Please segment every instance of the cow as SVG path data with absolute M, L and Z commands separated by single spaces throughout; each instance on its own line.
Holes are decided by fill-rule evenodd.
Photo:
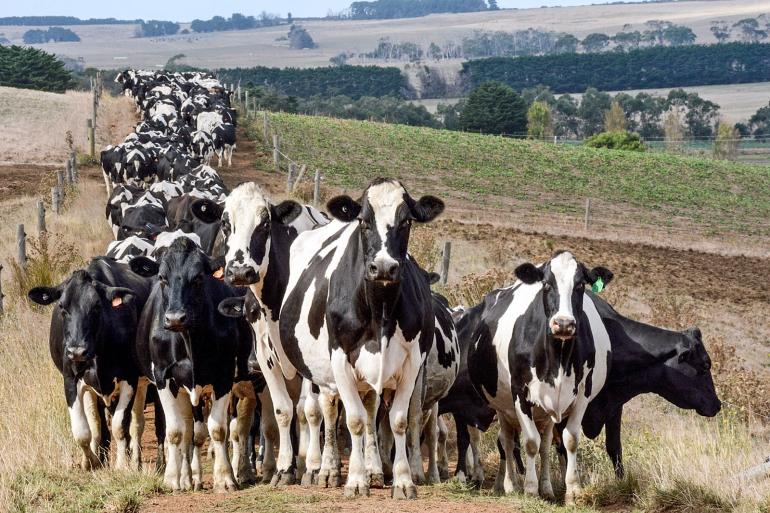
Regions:
M 122 223 L 123 218 L 124 206 L 132 204 L 145 192 L 142 189 L 128 185 L 120 184 L 110 191 L 109 199 L 106 206 L 105 213 L 106 218 L 115 238 L 117 239 Z
M 500 439 L 506 454 L 513 454 L 516 435 L 519 429 L 523 432 L 526 461 L 524 493 L 554 499 L 550 481 L 548 452 L 555 425 L 565 423 L 562 435 L 567 452 L 566 489 L 565 502 L 572 505 L 580 491 L 577 467 L 577 451 L 583 417 L 589 403 L 599 392 L 605 383 L 611 359 L 609 336 L 600 325 L 595 332 L 588 319 L 599 320 L 594 304 L 583 301 L 585 285 L 608 284 L 614 275 L 604 267 L 587 268 L 569 252 L 561 251 L 540 267 L 526 262 L 514 270 L 518 281 L 512 286 L 486 294 L 480 311 L 481 319 L 472 335 L 468 358 L 469 374 L 476 388 L 497 412 L 500 425 Z M 504 490 L 508 493 L 513 491 L 514 468 L 510 457 L 506 462 Z M 541 475 L 539 483 L 536 468 L 536 456 L 541 452 Z
M 214 143 L 211 134 L 203 130 L 199 130 L 192 133 L 192 142 L 191 146 L 193 151 L 193 156 L 208 166 L 214 153 Z
M 290 484 L 295 480 L 296 465 L 290 431 L 293 414 L 293 401 L 286 384 L 295 379 L 296 373 L 282 353 L 277 321 L 288 277 L 289 248 L 300 230 L 308 230 L 327 219 L 322 214 L 290 200 L 275 205 L 271 204 L 259 186 L 251 181 L 237 186 L 227 198 L 223 207 L 209 200 L 199 200 L 191 206 L 196 219 L 221 227 L 224 240 L 225 264 L 225 279 L 235 286 L 249 286 L 264 313 L 260 322 L 267 324 L 266 328 L 255 323 L 254 330 L 266 333 L 256 337 L 256 355 L 270 392 L 280 437 L 277 471 L 273 477 L 274 484 Z
M 132 258 L 139 256 L 147 256 L 151 255 L 154 249 L 153 241 L 136 236 L 130 236 L 123 240 L 118 240 L 111 242 L 108 246 L 105 256 L 113 259 L 120 263 L 128 264 Z
M 221 114 L 213 111 L 206 112 L 201 112 L 196 118 L 196 131 L 204 132 L 210 135 L 213 134 L 215 128 L 223 123 L 223 119 Z
M 392 494 L 393 498 L 415 498 L 416 492 L 406 454 L 406 436 L 409 403 L 423 361 L 434 339 L 435 321 L 430 288 L 423 272 L 407 253 L 411 223 L 428 223 L 444 210 L 444 202 L 430 195 L 414 200 L 398 180 L 378 178 L 369 184 L 359 202 L 345 195 L 333 198 L 326 207 L 337 220 L 299 235 L 291 247 L 289 280 L 279 316 L 280 344 L 292 367 L 331 396 L 339 395 L 346 411 L 346 422 L 352 441 L 345 496 L 368 495 L 371 480 L 382 478 L 381 461 L 377 450 L 374 420 L 381 394 L 385 393 L 390 406 L 389 419 L 394 438 L 395 454 Z M 365 450 L 363 436 L 365 430 L 368 436 Z
M 140 317 L 136 340 L 136 350 L 141 368 L 156 386 L 166 418 L 166 447 L 168 451 L 164 482 L 171 489 L 201 489 L 200 447 L 206 439 L 201 415 L 194 412 L 202 406 L 201 395 L 210 394 L 212 402 L 207 425 L 214 449 L 213 487 L 219 491 L 237 489 L 236 480 L 227 451 L 226 436 L 228 425 L 228 410 L 231 393 L 237 387 L 236 376 L 248 376 L 248 356 L 253 344 L 251 329 L 246 321 L 222 316 L 217 308 L 221 300 L 241 294 L 221 280 L 221 268 L 188 237 L 180 237 L 163 253 L 158 263 L 148 258 L 138 257 L 131 261 L 131 267 L 138 275 L 158 277 Z
M 234 125 L 227 123 L 216 126 L 211 134 L 212 136 L 214 151 L 218 158 L 218 164 L 221 168 L 222 164 L 223 158 L 227 159 L 228 167 L 232 167 L 232 154 L 236 144 L 236 133 Z
M 137 205 L 127 205 L 123 213 L 120 227 L 117 234 L 117 240 L 123 240 L 128 237 L 133 235 L 152 240 L 156 238 L 158 234 L 165 230 L 167 226 L 166 213 L 162 206 L 152 202 L 148 202 Z
M 140 381 L 141 373 L 132 352 L 139 316 L 150 292 L 150 281 L 132 273 L 127 266 L 108 258 L 100 257 L 92 259 L 88 266 L 74 272 L 63 282 L 53 287 L 35 287 L 28 292 L 28 297 L 37 304 L 44 305 L 56 304 L 52 312 L 49 340 L 50 353 L 54 363 L 64 378 L 64 391 L 73 435 L 82 452 L 82 466 L 86 469 L 96 468 L 106 461 L 110 444 L 109 437 L 102 436 L 98 416 L 89 415 L 96 407 L 96 399 L 108 406 L 116 400 L 111 422 L 111 432 L 117 446 L 115 467 L 121 469 L 129 467 L 129 443 L 131 447 L 130 464 L 136 469 L 140 466 L 141 431 L 129 430 L 133 408 L 135 415 L 142 416 L 144 400 L 133 401 L 135 394 L 143 396 Z
M 170 230 L 180 230 L 191 235 L 194 234 L 199 238 L 201 247 L 207 254 L 211 255 L 215 254 L 215 249 L 220 231 L 220 223 L 216 221 L 214 222 L 206 222 L 199 219 L 195 214 L 193 210 L 193 205 L 202 200 L 189 194 L 184 194 L 170 201 L 166 213 L 167 222 Z M 212 204 L 217 206 L 211 208 L 219 208 L 218 205 L 212 202 Z

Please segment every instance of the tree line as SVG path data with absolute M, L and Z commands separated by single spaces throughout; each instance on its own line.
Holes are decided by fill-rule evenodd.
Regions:
M 82 40 L 80 38 L 76 33 L 69 29 L 56 26 L 47 28 L 47 30 L 35 29 L 29 30 L 24 33 L 22 39 L 25 44 L 43 44 L 51 42 L 78 42 Z
M 207 32 L 237 30 L 242 30 L 279 25 L 285 22 L 279 16 L 263 11 L 258 17 L 252 16 L 246 16 L 240 13 L 233 13 L 230 18 L 225 18 L 221 16 L 215 16 L 207 20 L 196 19 L 192 21 L 190 29 L 196 32 Z
M 139 24 L 135 32 L 135 37 L 159 37 L 177 34 L 180 28 L 179 24 L 175 22 L 158 20 L 139 20 Z
M 373 1 L 358 1 L 351 4 L 349 10 L 349 19 L 384 19 L 418 17 L 436 13 L 453 13 L 485 11 L 490 8 L 484 0 L 377 0 Z M 497 6 L 497 2 L 489 2 L 494 10 Z
M 624 53 L 568 54 L 511 58 L 499 57 L 467 61 L 463 63 L 460 75 L 472 88 L 489 81 L 500 81 L 518 90 L 541 85 L 547 86 L 555 92 L 569 92 L 582 91 L 589 87 L 605 90 L 660 88 L 684 86 L 759 82 L 770 80 L 770 66 L 766 65 L 770 57 L 770 44 L 752 43 L 730 43 L 707 46 L 659 47 L 636 50 Z
M 113 18 L 96 18 L 82 19 L 70 16 L 13 16 L 9 17 L 0 17 L 0 25 L 6 26 L 10 25 L 23 26 L 37 26 L 60 25 L 98 25 L 121 24 L 132 24 L 137 23 L 141 20 L 121 20 Z

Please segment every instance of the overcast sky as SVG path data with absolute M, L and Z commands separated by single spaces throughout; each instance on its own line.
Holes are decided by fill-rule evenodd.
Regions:
M 206 0 L 87 0 L 36 0 L 26 1 L 0 0 L 0 16 L 49 15 L 65 15 L 83 18 L 103 18 L 112 17 L 122 19 L 158 19 L 178 21 L 190 21 L 196 18 L 209 18 L 215 15 L 228 16 L 234 12 L 250 15 L 257 15 L 263 10 L 284 16 L 289 11 L 296 17 L 310 16 L 314 17 L 325 16 L 329 10 L 338 11 L 348 7 L 352 0 L 222 0 L 218 1 Z M 608 3 L 608 0 L 497 0 L 500 7 L 539 7 L 543 5 L 583 5 L 593 3 Z

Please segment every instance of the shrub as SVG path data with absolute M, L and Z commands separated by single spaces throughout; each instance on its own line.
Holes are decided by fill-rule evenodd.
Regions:
M 586 146 L 594 148 L 603 148 L 620 150 L 639 151 L 645 151 L 646 147 L 638 134 L 625 131 L 613 131 L 611 132 L 602 132 L 591 137 L 585 142 Z

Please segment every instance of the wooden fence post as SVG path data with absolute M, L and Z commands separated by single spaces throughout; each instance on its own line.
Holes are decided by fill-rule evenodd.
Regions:
M 65 163 L 65 168 L 63 172 L 64 176 L 64 180 L 67 186 L 70 187 L 72 186 L 71 164 L 71 163 L 68 159 Z
M 70 157 L 71 161 L 71 165 L 73 174 L 74 182 L 77 183 L 78 179 L 77 158 L 77 152 L 73 150 Z
M 245 95 L 244 110 L 246 115 L 248 115 L 249 105 L 249 91 L 247 90 L 245 91 Z
M 62 171 L 58 171 L 56 172 L 57 178 L 57 186 L 59 190 L 60 194 L 62 198 L 66 195 L 65 188 L 65 183 L 64 172 Z
M 288 167 L 287 178 L 287 187 L 286 191 L 289 195 L 293 189 L 293 178 L 296 173 L 296 165 L 293 163 L 289 163 Z
M 95 127 L 93 122 L 91 119 L 87 119 L 88 138 L 89 142 L 89 150 L 91 158 L 95 158 Z
M 447 241 L 444 244 L 443 254 L 441 275 L 442 283 L 445 284 L 447 283 L 448 279 L 450 265 L 451 251 L 451 242 Z
M 265 145 L 269 145 L 270 137 L 270 126 L 269 117 L 267 111 L 263 111 L 263 133 Z
M 277 134 L 273 134 L 273 145 L 274 149 L 273 152 L 273 158 L 276 172 L 280 172 L 280 142 L 279 138 Z
M 2 315 L 4 310 L 4 306 L 3 301 L 4 295 L 2 291 L 2 280 L 1 276 L 3 267 L 1 263 L 0 265 L 0 315 Z
M 313 200 L 314 206 L 318 207 L 320 200 L 320 185 L 321 177 L 320 170 L 316 168 L 314 179 L 314 189 Z
M 586 201 L 585 212 L 584 225 L 584 229 L 587 233 L 589 231 L 591 219 L 591 199 L 587 197 Z
M 306 172 L 307 168 L 307 165 L 303 164 L 300 168 L 299 172 L 293 180 L 292 191 L 296 190 L 297 187 Z M 295 166 L 295 170 L 296 172 L 296 168 Z
M 27 263 L 26 248 L 26 236 L 23 223 L 17 226 L 17 257 L 19 264 L 22 268 L 26 268 Z
M 37 226 L 38 234 L 41 235 L 46 232 L 45 209 L 44 203 L 41 199 L 37 203 Z
M 60 213 L 60 196 L 58 187 L 52 187 L 51 191 L 52 207 L 53 212 L 57 215 L 61 214 Z

